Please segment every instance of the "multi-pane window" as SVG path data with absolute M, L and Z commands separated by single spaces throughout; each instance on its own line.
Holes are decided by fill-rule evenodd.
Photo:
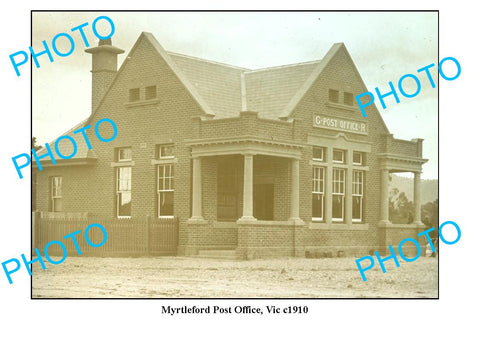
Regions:
M 131 189 L 132 167 L 117 167 L 116 170 L 116 197 L 117 217 L 131 217 Z
M 162 145 L 157 145 L 157 158 L 172 158 L 174 157 L 173 150 L 173 144 L 160 144 Z
M 164 165 L 158 165 L 158 181 L 157 185 L 158 203 L 158 217 L 174 217 L 174 203 L 173 199 L 174 195 L 174 164 L 166 164 Z
M 131 148 L 119 148 L 117 152 L 117 161 L 131 161 L 132 159 L 132 152 Z
M 326 148 L 320 147 L 313 147 L 313 159 L 319 161 L 324 161 L 325 154 L 324 149 Z
M 333 180 L 332 203 L 332 221 L 344 221 L 344 212 L 345 190 L 345 170 L 343 169 L 333 168 Z
M 154 84 L 154 86 L 149 86 L 145 88 L 145 98 L 146 100 L 155 99 L 157 96 L 157 88 Z
M 62 177 L 52 177 L 51 180 L 51 201 L 50 205 L 52 213 L 53 212 L 62 212 L 63 210 L 62 184 Z
M 344 163 L 345 161 L 345 151 L 343 150 L 334 149 L 333 152 L 333 162 L 336 163 Z
M 363 153 L 361 152 L 353 152 L 353 164 L 356 165 L 363 165 Z
M 355 222 L 361 222 L 363 218 L 363 203 L 364 181 L 364 175 L 363 171 L 353 170 L 353 178 L 352 185 L 353 183 L 352 194 L 352 220 Z
M 331 214 L 331 221 L 336 222 L 358 223 L 364 221 L 363 211 L 364 209 L 365 168 L 365 160 L 366 153 L 358 151 L 349 151 L 342 149 L 330 149 L 333 164 L 329 164 L 315 163 L 315 161 L 326 161 L 327 147 L 312 147 L 313 154 L 312 195 L 312 221 L 317 222 L 325 221 L 327 216 Z M 329 205 L 325 203 L 326 196 L 331 202 L 331 210 L 327 213 L 325 210 Z M 353 169 L 347 174 L 347 164 Z M 350 215 L 351 211 L 351 219 L 346 220 L 346 215 Z M 331 173 L 331 178 L 327 173 L 327 168 Z M 349 211 L 345 213 L 346 205 L 348 206 Z M 331 187 L 326 184 L 327 179 Z M 351 206 L 347 203 L 351 202 Z
M 129 89 L 129 101 L 132 102 L 139 101 L 140 99 L 140 88 L 131 88 L 133 89 Z
M 312 220 L 317 221 L 324 221 L 324 204 L 325 182 L 325 168 L 321 167 L 313 167 L 313 175 L 312 182 L 313 180 L 312 197 Z
M 352 106 L 353 104 L 353 94 L 348 92 L 344 92 L 344 104 L 347 105 Z
M 329 101 L 334 103 L 338 103 L 339 101 L 339 90 L 329 89 Z

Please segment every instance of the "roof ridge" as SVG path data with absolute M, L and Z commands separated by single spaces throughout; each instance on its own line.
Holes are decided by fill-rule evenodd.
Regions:
M 319 63 L 323 60 L 322 59 L 318 59 L 318 60 L 309 61 L 305 62 L 288 64 L 275 66 L 262 68 L 253 70 L 246 71 L 243 73 L 250 73 L 266 71 L 274 69 L 277 69 L 291 67 L 295 66 L 311 64 Z
M 175 55 L 199 61 L 206 62 L 213 64 L 217 64 L 218 65 L 241 70 L 246 71 L 251 71 L 251 69 L 246 68 L 229 64 L 211 60 L 193 56 L 183 54 L 166 50 L 167 54 L 171 55 Z

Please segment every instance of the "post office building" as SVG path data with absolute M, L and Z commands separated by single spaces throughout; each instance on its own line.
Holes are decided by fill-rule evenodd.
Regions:
M 253 70 L 166 51 L 152 34 L 143 32 L 118 70 L 117 57 L 123 50 L 113 46 L 110 40 L 100 41 L 99 45 L 86 50 L 92 57 L 92 112 L 88 119 L 72 128 L 67 134 L 78 140 L 78 150 L 74 158 L 51 164 L 45 157 L 42 172 L 36 166 L 36 209 L 49 217 L 83 214 L 127 225 L 131 233 L 142 230 L 142 222 L 175 221 L 178 225 L 175 254 L 190 256 L 226 253 L 238 259 L 319 255 L 329 256 L 363 256 L 415 235 L 424 228 L 420 221 L 420 176 L 425 160 L 422 156 L 422 139 L 404 140 L 395 139 L 374 105 L 367 107 L 367 118 L 363 118 L 354 97 L 367 89 L 345 45 L 336 42 L 321 60 Z M 412 224 L 396 225 L 389 222 L 389 175 L 396 172 L 414 172 L 414 217 Z M 90 137 L 92 148 L 88 149 L 81 134 L 72 133 L 85 125 L 93 125 L 104 117 L 114 120 L 119 132 L 114 141 L 105 143 Z M 162 242 L 161 237 L 148 239 L 149 243 Z M 60 148 L 72 147 L 65 142 Z

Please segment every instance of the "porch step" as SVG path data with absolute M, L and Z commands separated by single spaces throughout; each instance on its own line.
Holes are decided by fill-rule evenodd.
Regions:
M 223 259 L 233 260 L 237 259 L 236 258 L 236 250 L 199 250 L 199 254 L 195 257 L 202 258 Z

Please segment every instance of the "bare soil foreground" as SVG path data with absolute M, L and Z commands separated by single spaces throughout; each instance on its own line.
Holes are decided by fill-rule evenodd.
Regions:
M 129 258 L 68 257 L 64 263 L 57 265 L 47 264 L 47 270 L 42 270 L 37 261 L 33 266 L 32 298 L 231 298 L 279 298 L 284 297 L 307 298 L 347 298 L 438 298 L 438 258 L 420 258 L 414 262 L 408 263 L 401 261 L 398 269 L 392 259 L 385 262 L 387 273 L 383 274 L 377 262 L 373 269 L 366 272 L 367 282 L 363 281 L 356 266 L 354 258 L 340 258 L 318 259 L 292 258 L 244 261 L 175 257 Z

